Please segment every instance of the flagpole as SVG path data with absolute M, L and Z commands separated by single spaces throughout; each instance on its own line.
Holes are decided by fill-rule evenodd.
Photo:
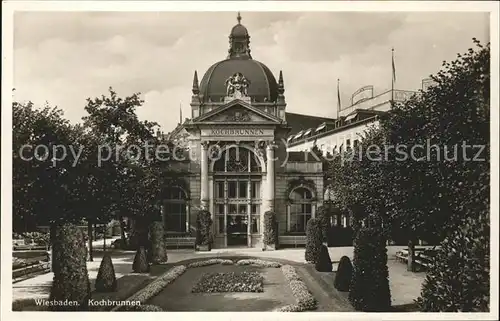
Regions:
M 336 119 L 340 118 L 339 117 L 340 110 L 341 108 L 340 91 L 339 87 L 340 79 L 337 79 L 337 97 L 338 99 L 337 104 L 337 108 Z
M 182 124 L 182 103 L 180 103 L 180 120 L 179 124 Z
M 392 59 L 391 70 L 392 70 L 391 77 L 391 103 L 393 103 L 394 99 L 394 77 L 395 73 L 394 58 L 394 49 L 393 47 L 391 51 L 392 55 Z

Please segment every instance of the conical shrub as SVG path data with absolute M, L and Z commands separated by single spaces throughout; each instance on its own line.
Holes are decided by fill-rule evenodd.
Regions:
M 109 253 L 105 253 L 102 260 L 100 265 L 95 283 L 95 288 L 97 292 L 112 292 L 116 291 L 117 286 L 117 282 L 115 273 L 114 268 L 111 257 Z
M 334 287 L 338 290 L 344 292 L 348 292 L 350 287 L 352 276 L 353 271 L 353 267 L 351 261 L 348 256 L 343 256 L 340 260 L 335 277 L 334 283 Z
M 137 251 L 135 256 L 132 268 L 133 268 L 133 272 L 138 273 L 145 273 L 149 272 L 149 264 L 147 260 L 147 256 L 145 248 L 141 246 Z
M 331 259 L 329 255 L 328 248 L 324 245 L 322 245 L 320 249 L 319 259 L 318 260 L 315 264 L 315 269 L 319 272 L 332 272 L 332 264 Z
M 307 222 L 306 233 L 306 237 L 305 260 L 308 262 L 315 263 L 319 260 L 319 256 L 322 244 L 322 238 L 320 225 L 317 219 L 312 218 Z
M 391 310 L 391 297 L 388 276 L 387 257 L 386 240 L 381 229 L 377 228 L 361 228 L 358 232 L 355 242 L 354 253 L 354 271 L 350 286 L 349 295 L 349 300 L 353 306 L 357 311 L 370 312 L 386 312 Z
M 151 224 L 151 261 L 153 264 L 166 263 L 168 258 L 166 248 L 165 238 L 164 234 L 164 230 L 162 222 L 156 221 Z
M 75 225 L 66 223 L 55 226 L 51 229 L 52 233 L 53 246 L 52 248 L 53 252 L 52 263 L 54 275 L 49 300 L 53 302 L 69 300 L 78 304 L 70 306 L 60 305 L 55 305 L 51 307 L 52 310 L 65 311 L 84 311 L 88 309 L 89 301 L 91 294 L 90 283 L 86 263 L 86 252 L 83 234 L 81 230 Z

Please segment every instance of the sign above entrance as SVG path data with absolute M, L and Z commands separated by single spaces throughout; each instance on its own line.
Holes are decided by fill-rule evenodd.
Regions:
M 241 138 L 264 138 L 262 137 L 270 138 L 274 137 L 274 129 L 264 128 L 248 127 L 238 128 L 228 128 L 220 127 L 222 128 L 215 127 L 217 128 L 201 129 L 201 137 L 222 138 L 230 138 L 234 137 Z

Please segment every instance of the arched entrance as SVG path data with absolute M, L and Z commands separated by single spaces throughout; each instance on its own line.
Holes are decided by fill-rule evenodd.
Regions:
M 254 152 L 251 147 L 233 145 L 224 149 L 219 155 L 218 159 L 212 163 L 212 168 L 214 185 L 213 188 L 214 221 L 216 237 L 224 237 L 224 246 L 252 246 L 252 235 L 258 235 L 261 233 L 260 228 L 260 214 L 262 202 L 261 188 L 262 176 L 262 160 Z

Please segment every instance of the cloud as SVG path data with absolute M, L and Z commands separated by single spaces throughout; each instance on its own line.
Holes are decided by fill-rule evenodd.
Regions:
M 70 120 L 77 123 L 84 114 L 85 98 L 104 95 L 110 85 L 122 96 L 140 92 L 146 104 L 137 111 L 141 118 L 160 123 L 164 131 L 172 130 L 179 121 L 179 106 L 182 106 L 183 117 L 190 117 L 191 84 L 194 70 L 198 71 L 199 80 L 211 65 L 227 56 L 229 30 L 236 23 L 235 14 L 230 12 L 120 12 L 25 12 L 14 15 L 14 78 L 16 99 L 33 101 L 41 104 L 46 101 L 63 109 Z M 341 80 L 342 102 L 347 103 L 355 90 L 364 85 L 374 85 L 376 94 L 390 88 L 391 72 L 391 47 L 395 49 L 398 88 L 414 90 L 418 89 L 422 78 L 438 71 L 443 60 L 453 60 L 458 52 L 465 52 L 472 44 L 471 38 L 476 37 L 485 43 L 489 40 L 488 15 L 481 13 L 375 13 L 334 12 L 326 13 L 276 12 L 244 12 L 242 23 L 249 29 L 253 57 L 267 65 L 276 76 L 283 69 L 288 111 L 330 117 L 335 115 L 337 77 Z

